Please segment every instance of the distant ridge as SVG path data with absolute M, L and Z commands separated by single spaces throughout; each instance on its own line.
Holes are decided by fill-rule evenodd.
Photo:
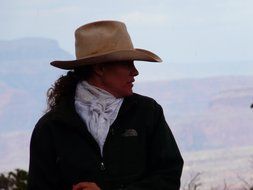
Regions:
M 7 61 L 18 61 L 16 60 L 23 61 L 33 60 L 46 59 L 50 59 L 55 58 L 62 59 L 66 59 L 73 56 L 68 53 L 59 47 L 58 42 L 54 40 L 50 39 L 42 38 L 22 38 L 22 39 L 6 41 L 0 41 L 0 62 Z
M 176 137 L 181 148 L 188 151 L 203 150 L 219 148 L 253 145 L 253 130 L 252 126 L 253 120 L 253 113 L 250 107 L 253 101 L 253 76 L 227 76 L 225 77 L 213 77 L 198 79 L 187 79 L 172 81 L 141 83 L 137 84 L 135 90 L 141 93 L 155 98 L 163 107 L 168 122 Z

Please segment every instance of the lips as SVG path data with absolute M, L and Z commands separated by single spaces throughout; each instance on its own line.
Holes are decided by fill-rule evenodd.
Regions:
M 129 83 L 134 83 L 135 81 L 135 79 L 133 79 L 128 82 Z
M 127 86 L 131 88 L 134 86 L 133 84 L 135 80 L 133 79 L 134 80 L 130 80 L 128 83 L 127 81 Z

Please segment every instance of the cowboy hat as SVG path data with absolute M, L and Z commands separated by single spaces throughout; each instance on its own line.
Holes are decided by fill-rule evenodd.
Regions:
M 126 61 L 132 61 L 137 60 L 141 61 L 158 62 L 162 61 L 160 57 L 153 53 L 147 50 L 134 48 L 124 23 L 117 21 L 99 21 L 84 25 L 78 28 L 75 32 L 75 40 L 76 60 L 62 61 L 54 61 L 49 64 L 59 68 L 69 70 L 82 66 L 93 64 L 109 62 Z

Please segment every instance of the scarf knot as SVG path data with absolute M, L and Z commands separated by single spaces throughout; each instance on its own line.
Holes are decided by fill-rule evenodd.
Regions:
M 75 99 L 75 108 L 77 112 L 86 124 L 88 130 L 94 138 L 98 144 L 100 148 L 101 154 L 103 153 L 103 147 L 111 125 L 117 117 L 119 110 L 123 101 L 123 98 L 115 98 L 113 95 L 106 91 L 89 84 L 87 81 L 82 81 L 77 84 Z

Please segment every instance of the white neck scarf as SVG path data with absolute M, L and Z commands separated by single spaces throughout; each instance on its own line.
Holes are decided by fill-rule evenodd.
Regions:
M 111 125 L 115 120 L 118 114 L 120 108 L 124 98 L 116 98 L 108 92 L 104 90 L 91 85 L 85 81 L 80 81 L 77 85 L 75 96 L 75 108 L 77 112 L 86 124 L 88 130 L 94 138 L 100 147 L 101 155 L 103 155 L 103 147 Z

